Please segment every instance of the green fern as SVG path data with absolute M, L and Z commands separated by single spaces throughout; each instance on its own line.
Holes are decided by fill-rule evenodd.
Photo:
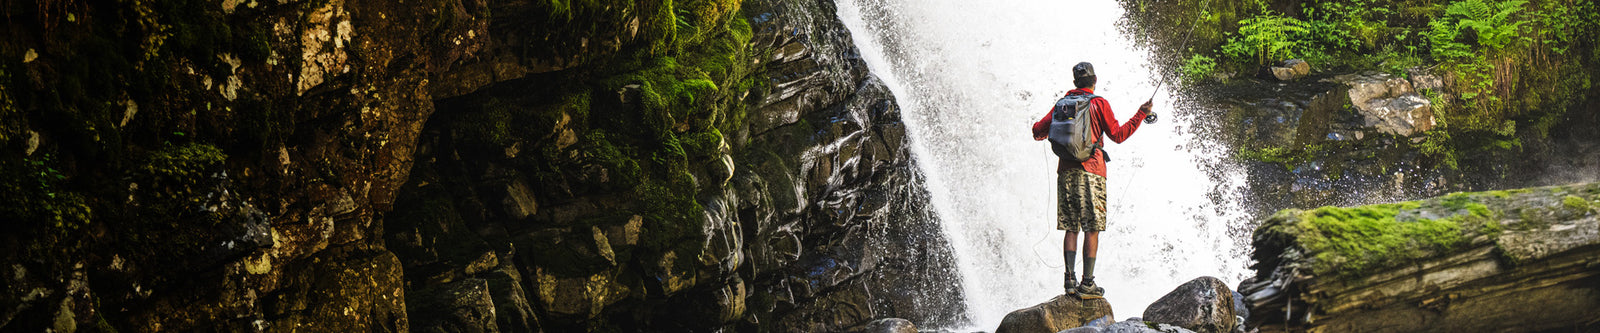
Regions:
M 1304 40 L 1310 29 L 1305 21 L 1268 12 L 1267 14 L 1249 18 L 1240 22 L 1239 36 L 1229 40 L 1223 47 L 1223 52 L 1233 58 L 1240 59 L 1247 57 L 1255 58 L 1258 64 L 1264 64 L 1271 60 L 1293 57 L 1306 49 L 1310 45 Z

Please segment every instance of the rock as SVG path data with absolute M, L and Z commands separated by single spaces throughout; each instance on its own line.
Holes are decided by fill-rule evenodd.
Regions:
M 413 320 L 413 328 L 421 332 L 453 332 L 472 333 L 499 332 L 496 322 L 496 305 L 490 294 L 487 280 L 473 278 L 459 280 L 445 284 L 416 289 L 407 296 L 408 312 Z
M 528 299 L 528 294 L 523 287 L 523 279 L 510 259 L 510 254 L 500 255 L 508 259 L 500 260 L 500 266 L 483 274 L 482 277 L 487 280 L 493 300 L 498 329 L 504 332 L 537 332 L 541 330 L 539 319 Z
M 1244 295 L 1236 290 L 1232 292 L 1233 304 L 1233 309 L 1235 316 L 1242 318 L 1249 318 L 1249 311 L 1244 302 Z M 1238 327 L 1243 327 L 1244 320 L 1240 320 Z
M 1410 78 L 1410 82 L 1417 91 L 1430 91 L 1440 89 L 1444 87 L 1444 81 L 1440 76 L 1421 68 L 1408 69 L 1408 73 Z
M 1346 85 L 1350 103 L 1364 119 L 1365 125 L 1379 132 L 1400 136 L 1411 136 L 1432 129 L 1435 125 L 1430 101 L 1414 90 L 1410 82 L 1403 78 L 1398 78 L 1386 73 L 1370 73 L 1339 75 L 1331 80 Z
M 1010 333 L 1057 332 L 1070 328 L 1079 327 L 1095 319 L 1113 315 L 1109 302 L 1105 299 L 1083 300 L 1079 298 L 1060 295 L 1046 302 L 1027 308 L 1014 311 L 1005 316 L 995 333 Z
M 1088 327 L 1103 328 L 1111 324 L 1116 322 L 1113 316 L 1109 315 L 1096 319 L 1084 324 L 1083 327 Z
M 1309 75 L 1311 71 L 1309 63 L 1299 59 L 1293 59 L 1282 62 L 1281 66 L 1274 66 L 1269 69 L 1274 77 L 1281 81 L 1291 81 L 1303 78 Z
M 1124 321 L 1111 324 L 1099 331 L 1102 333 L 1194 333 L 1194 332 L 1183 328 L 1167 324 L 1160 324 L 1143 321 L 1136 317 Z
M 1150 322 L 1170 324 L 1202 333 L 1223 333 L 1233 331 L 1237 324 L 1235 315 L 1233 292 L 1219 279 L 1212 277 L 1201 277 L 1182 284 L 1146 308 L 1143 314 L 1143 319 Z
M 522 219 L 530 215 L 537 213 L 537 203 L 531 191 L 524 181 L 514 181 L 506 185 L 505 190 L 506 194 L 502 202 L 508 215 L 516 219 Z
M 885 318 L 872 321 L 848 332 L 853 333 L 917 333 L 918 329 L 915 324 L 908 320 L 899 318 Z
M 1474 193 L 1458 193 L 1426 200 L 1347 208 L 1327 207 L 1312 211 L 1284 210 L 1257 227 L 1252 237 L 1256 276 L 1240 286 L 1252 313 L 1249 324 L 1264 331 L 1295 330 L 1334 332 L 1375 331 L 1537 331 L 1595 327 L 1600 315 L 1600 270 L 1595 269 L 1594 258 L 1600 255 L 1600 219 L 1592 204 L 1600 200 L 1600 183 Z M 1322 240 L 1329 238 L 1356 244 L 1328 248 Z M 1333 217 L 1343 212 L 1364 212 L 1364 219 Z M 1318 227 L 1340 225 L 1359 227 L 1355 229 Z M 1306 222 L 1311 218 L 1323 219 L 1318 223 Z M 1377 234 L 1399 236 L 1385 239 Z

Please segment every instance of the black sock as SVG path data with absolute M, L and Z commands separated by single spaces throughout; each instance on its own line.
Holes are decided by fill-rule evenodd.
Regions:
M 1077 251 L 1064 250 L 1064 256 L 1066 263 L 1066 274 L 1070 276 L 1074 275 L 1075 265 L 1074 260 L 1076 259 Z
M 1084 271 L 1083 280 L 1087 281 L 1093 279 L 1094 275 L 1094 265 L 1096 258 L 1087 256 L 1083 258 L 1084 264 Z

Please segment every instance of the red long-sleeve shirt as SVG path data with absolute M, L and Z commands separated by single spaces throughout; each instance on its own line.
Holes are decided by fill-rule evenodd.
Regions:
M 1126 123 L 1119 126 L 1108 102 L 1103 98 L 1093 98 L 1090 103 L 1095 107 L 1095 121 L 1091 122 L 1091 129 L 1095 142 L 1099 143 L 1103 142 L 1102 136 L 1107 136 L 1116 143 L 1121 143 L 1133 134 L 1147 115 L 1143 110 L 1136 113 Z M 1095 150 L 1091 158 L 1081 163 L 1081 168 L 1089 172 L 1105 177 L 1107 172 L 1103 151 Z M 1052 114 L 1048 111 L 1043 118 L 1032 125 L 1033 137 L 1037 142 L 1048 138 Z M 1067 95 L 1093 94 L 1092 88 L 1082 88 L 1069 91 Z M 1062 158 L 1058 165 L 1058 172 L 1074 166 L 1068 159 Z

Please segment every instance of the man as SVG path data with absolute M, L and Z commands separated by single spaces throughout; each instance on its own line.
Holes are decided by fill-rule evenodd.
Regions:
M 1069 295 L 1077 295 L 1082 298 L 1101 298 L 1105 291 L 1094 283 L 1094 268 L 1098 244 L 1098 233 L 1106 229 L 1106 157 L 1103 150 L 1096 149 L 1090 158 L 1080 162 L 1071 157 L 1061 157 L 1058 167 L 1058 210 L 1057 229 L 1066 231 L 1063 257 L 1066 263 L 1064 288 Z M 1090 98 L 1092 120 L 1089 133 L 1095 142 L 1103 145 L 1103 137 L 1107 136 L 1113 141 L 1119 143 L 1124 141 L 1138 129 L 1140 121 L 1153 123 L 1156 117 L 1150 110 L 1153 104 L 1147 100 L 1125 124 L 1119 126 L 1108 102 L 1099 97 Z M 1068 96 L 1094 93 L 1096 78 L 1092 65 L 1087 62 L 1081 62 L 1073 67 L 1074 85 L 1078 88 L 1068 92 Z M 1078 234 L 1080 230 L 1084 235 L 1083 275 L 1081 284 L 1075 279 L 1074 261 L 1078 247 Z M 1047 113 L 1044 118 L 1031 126 L 1035 141 L 1048 139 L 1052 115 Z

